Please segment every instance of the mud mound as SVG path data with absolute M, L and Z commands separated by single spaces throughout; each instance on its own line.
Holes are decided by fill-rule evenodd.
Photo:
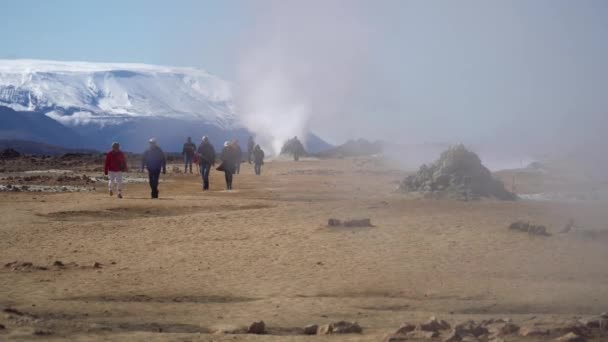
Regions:
M 308 153 L 301 142 L 296 138 L 292 138 L 287 141 L 283 146 L 281 150 L 281 155 L 296 155 L 304 157 L 304 156 L 308 156 Z
M 406 192 L 418 192 L 439 197 L 454 198 L 464 200 L 477 199 L 481 197 L 487 197 L 505 200 L 515 200 L 516 196 L 505 189 L 503 183 L 493 177 L 491 173 L 481 162 L 480 158 L 474 153 L 468 150 L 462 145 L 456 145 L 443 152 L 438 160 L 429 165 L 422 165 L 416 174 L 406 177 L 399 186 L 399 190 Z

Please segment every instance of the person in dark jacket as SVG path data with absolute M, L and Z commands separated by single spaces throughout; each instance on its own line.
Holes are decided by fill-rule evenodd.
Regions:
M 237 158 L 236 155 L 237 152 L 234 144 L 226 141 L 223 149 L 221 155 L 222 162 L 218 168 L 219 171 L 224 171 L 225 175 L 226 185 L 226 190 L 232 190 L 232 186 L 233 176 Z
M 149 141 L 149 148 L 145 151 L 142 160 L 141 169 L 142 173 L 144 168 L 147 168 L 149 177 L 149 182 L 151 190 L 151 198 L 158 198 L 159 193 L 158 188 L 160 173 L 166 174 L 166 160 L 165 155 L 161 148 L 157 144 L 156 140 L 152 137 Z
M 293 155 L 294 161 L 299 161 L 299 158 L 302 153 L 303 150 L 304 152 L 304 148 L 302 144 L 299 140 L 297 136 L 296 136 L 292 139 L 293 143 Z
M 233 142 L 233 146 L 235 150 L 235 166 L 234 170 L 235 174 L 240 174 L 240 168 L 242 161 L 242 150 L 237 139 Z
M 118 192 L 117 197 L 122 199 L 122 172 L 127 172 L 127 165 L 124 153 L 120 150 L 120 146 L 118 142 L 114 142 L 112 145 L 112 150 L 107 153 L 106 156 L 104 168 L 104 174 L 108 176 L 109 180 L 108 184 L 110 197 L 113 195 L 113 190 L 115 184 Z
M 190 174 L 191 173 L 192 175 L 192 164 L 195 152 L 197 147 L 196 146 L 192 141 L 191 137 L 188 137 L 186 143 L 184 143 L 182 153 L 184 160 L 185 166 L 184 173 L 187 173 L 189 167 Z
M 211 168 L 215 163 L 216 155 L 215 149 L 206 136 L 204 136 L 200 145 L 197 151 L 200 162 L 200 171 L 202 176 L 203 184 L 203 191 L 209 190 L 209 176 Z
M 256 176 L 261 174 L 261 166 L 263 165 L 264 161 L 264 152 L 260 147 L 259 145 L 256 145 L 253 151 L 254 159 L 254 168 Z
M 248 140 L 248 146 L 247 144 L 248 152 L 248 163 L 251 164 L 252 162 L 253 155 L 254 151 L 254 147 L 256 146 L 253 136 L 250 136 Z

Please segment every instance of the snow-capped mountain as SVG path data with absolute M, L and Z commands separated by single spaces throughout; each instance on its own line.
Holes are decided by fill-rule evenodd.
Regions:
M 225 128 L 233 128 L 236 123 L 230 83 L 199 69 L 170 67 L 139 64 L 120 64 L 46 61 L 40 60 L 0 60 L 0 106 L 6 106 L 18 111 L 38 112 L 69 126 L 94 123 L 102 125 L 120 123 L 139 118 L 172 118 L 182 120 L 194 120 Z
M 197 143 L 204 134 L 219 148 L 227 139 L 237 139 L 244 144 L 251 133 L 241 125 L 235 112 L 231 84 L 200 69 L 133 64 L 46 61 L 42 60 L 0 60 L 0 139 L 33 141 L 69 147 L 107 149 L 113 141 L 118 141 L 128 151 L 141 151 L 150 137 L 155 137 L 167 151 L 180 151 L 185 138 L 191 136 Z M 318 151 L 330 146 L 321 139 L 311 134 L 307 140 L 309 151 Z

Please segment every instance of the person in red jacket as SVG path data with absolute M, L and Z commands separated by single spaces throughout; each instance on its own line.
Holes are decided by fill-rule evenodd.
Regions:
M 127 172 L 127 165 L 125 157 L 122 151 L 120 151 L 120 147 L 119 143 L 115 142 L 112 145 L 112 150 L 107 153 L 105 161 L 104 174 L 109 176 L 109 181 L 108 183 L 110 196 L 114 195 L 113 194 L 113 190 L 115 184 L 118 192 L 118 198 L 122 198 L 122 172 Z

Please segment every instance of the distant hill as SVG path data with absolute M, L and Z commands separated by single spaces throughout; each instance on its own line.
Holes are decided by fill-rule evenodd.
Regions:
M 343 144 L 326 150 L 316 154 L 322 158 L 340 158 L 349 157 L 366 156 L 378 154 L 382 153 L 384 148 L 384 143 L 380 141 L 371 142 L 365 139 L 359 139 L 355 140 L 350 140 Z
M 90 142 L 85 139 L 73 130 L 50 118 L 39 112 L 18 112 L 10 108 L 0 106 L 0 139 L 11 140 L 21 140 L 43 142 L 66 146 L 89 146 Z
M 51 155 L 49 156 L 62 155 L 68 153 L 100 153 L 97 151 L 89 149 L 68 148 L 49 144 L 32 141 L 18 140 L 4 140 L 0 139 L 0 151 L 11 149 L 15 150 L 22 154 L 35 155 Z

